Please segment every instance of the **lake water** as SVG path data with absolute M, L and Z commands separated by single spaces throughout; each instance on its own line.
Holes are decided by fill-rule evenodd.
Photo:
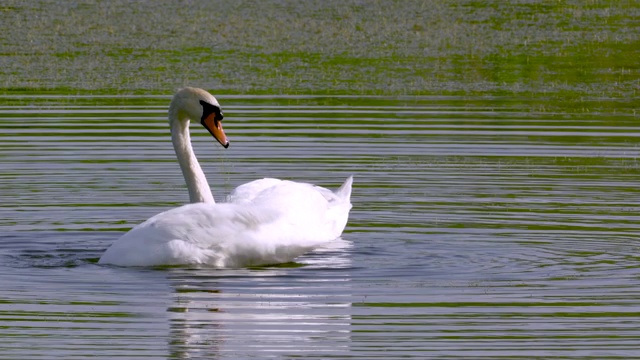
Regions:
M 580 358 L 637 357 L 640 341 L 640 271 L 638 152 L 639 120 L 631 102 L 594 99 L 572 106 L 517 98 L 479 97 L 219 96 L 231 147 L 224 151 L 199 124 L 192 126 L 195 149 L 218 201 L 238 184 L 265 176 L 294 179 L 336 188 L 350 173 L 355 176 L 350 220 L 342 239 L 289 265 L 250 269 L 165 268 L 161 269 L 120 268 L 96 265 L 101 253 L 126 230 L 156 213 L 189 201 L 170 141 L 166 115 L 169 96 L 14 96 L 2 96 L 0 110 L 0 359 L 76 358 L 343 359 L 549 357 Z

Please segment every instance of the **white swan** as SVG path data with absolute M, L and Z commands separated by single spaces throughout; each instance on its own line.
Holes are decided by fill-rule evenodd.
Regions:
M 247 183 L 236 188 L 227 198 L 227 203 L 216 204 L 205 177 L 191 146 L 189 130 L 190 120 L 197 120 L 226 148 L 229 144 L 221 124 L 223 115 L 217 100 L 205 90 L 194 88 L 184 88 L 177 92 L 170 105 L 169 116 L 173 145 L 188 188 L 191 204 L 186 205 L 163 212 L 134 227 L 109 247 L 99 260 L 99 264 L 111 264 L 121 266 L 142 266 L 195 264 L 219 267 L 241 267 L 282 263 L 287 262 L 323 244 L 340 236 L 346 225 L 351 207 L 350 201 L 352 177 L 348 178 L 336 192 L 310 184 L 267 178 Z

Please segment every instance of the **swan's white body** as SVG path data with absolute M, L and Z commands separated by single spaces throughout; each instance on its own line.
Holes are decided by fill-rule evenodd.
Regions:
M 192 203 L 160 213 L 133 228 L 110 246 L 100 259 L 99 263 L 123 266 L 144 266 L 194 264 L 221 267 L 243 267 L 287 262 L 340 236 L 346 225 L 351 207 L 350 198 L 352 182 L 352 176 L 335 192 L 310 184 L 267 178 L 241 185 L 228 196 L 226 203 L 216 204 L 204 176 L 191 147 L 188 128 L 189 120 L 207 116 L 197 105 L 199 99 L 219 107 L 215 98 L 202 89 L 185 88 L 178 92 L 172 102 L 169 113 L 174 147 L 186 181 Z M 226 136 L 222 142 L 212 130 L 213 135 L 225 146 Z

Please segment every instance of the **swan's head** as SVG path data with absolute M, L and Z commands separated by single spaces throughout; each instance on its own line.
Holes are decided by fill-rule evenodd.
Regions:
M 174 96 L 169 109 L 169 117 L 171 122 L 178 121 L 183 122 L 188 119 L 195 121 L 199 121 L 223 147 L 228 148 L 229 142 L 223 130 L 222 125 L 223 114 L 216 98 L 205 90 L 197 88 L 186 87 L 178 91 Z

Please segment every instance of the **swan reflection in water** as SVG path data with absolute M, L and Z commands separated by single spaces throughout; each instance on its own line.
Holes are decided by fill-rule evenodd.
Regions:
M 234 359 L 254 357 L 258 354 L 293 356 L 310 353 L 314 356 L 345 354 L 349 348 L 351 323 L 350 254 L 352 243 L 338 238 L 328 246 L 300 259 L 301 263 L 291 263 L 277 267 L 246 269 L 171 269 L 168 278 L 175 291 L 173 305 L 168 308 L 170 324 L 170 353 L 172 358 L 188 358 L 199 357 L 215 359 L 226 358 Z

